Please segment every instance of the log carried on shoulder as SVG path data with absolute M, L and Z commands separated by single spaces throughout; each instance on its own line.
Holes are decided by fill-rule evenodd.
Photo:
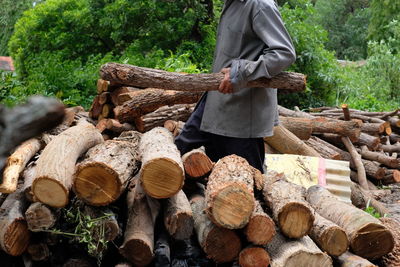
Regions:
M 135 86 L 145 88 L 149 87 L 167 89 L 186 91 L 207 91 L 218 90 L 219 85 L 225 75 L 221 73 L 205 74 L 186 74 L 163 71 L 163 70 L 154 69 L 139 67 L 131 65 L 114 63 L 107 63 L 101 67 L 100 72 L 101 78 L 109 81 L 114 84 L 127 85 Z M 291 72 L 283 72 L 270 79 L 262 78 L 249 82 L 245 87 L 261 87 L 276 88 L 288 90 L 295 92 L 300 91 L 304 91 L 306 87 L 306 78 L 303 74 Z

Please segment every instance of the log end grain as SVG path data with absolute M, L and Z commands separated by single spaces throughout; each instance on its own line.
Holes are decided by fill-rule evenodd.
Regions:
M 213 163 L 205 153 L 201 151 L 192 151 L 194 152 L 189 152 L 182 157 L 185 172 L 189 177 L 194 178 L 198 178 L 203 177 L 210 173 L 213 167 Z
M 268 217 L 264 216 L 253 216 L 247 225 L 245 229 L 245 233 L 248 241 L 254 243 L 252 244 L 260 245 L 264 245 L 271 241 L 274 236 L 276 234 L 275 225 L 274 221 Z
M 278 223 L 283 234 L 290 238 L 298 238 L 302 237 L 306 235 L 310 232 L 313 225 L 314 220 L 314 216 L 310 208 L 306 206 L 302 203 L 296 202 L 290 202 L 283 206 L 279 214 L 278 219 Z
M 121 182 L 119 178 L 117 173 L 111 168 L 105 164 L 100 162 L 94 162 L 78 166 L 74 182 L 74 190 L 78 198 L 82 200 L 91 205 L 98 206 L 104 206 L 109 204 L 115 201 L 119 196 L 121 192 Z
M 27 224 L 25 220 L 21 218 L 22 219 L 16 220 L 9 225 L 4 236 L 3 245 L 3 250 L 8 254 L 14 256 L 18 256 L 22 254 L 26 249 L 29 244 L 30 237 L 30 233 L 28 229 Z
M 33 232 L 38 232 L 49 229 L 49 228 L 53 227 L 57 219 L 54 215 L 50 208 L 49 208 L 45 205 L 39 202 L 35 202 L 27 209 L 25 213 L 25 217 L 27 222 L 28 229 Z
M 169 232 L 172 236 L 173 237 L 178 240 L 182 240 L 190 238 L 191 235 L 193 231 L 194 226 L 194 222 L 192 214 L 190 214 L 182 212 L 182 213 L 177 214 L 176 218 L 172 221 L 168 221 L 168 219 L 165 223 L 167 228 Z
M 120 249 L 120 253 L 127 259 L 136 266 L 146 266 L 152 262 L 154 254 L 152 253 L 154 252 L 149 249 L 152 247 L 142 240 L 136 239 L 132 239 L 125 243 Z
M 203 248 L 208 257 L 218 263 L 230 262 L 234 260 L 239 254 L 241 249 L 241 243 L 239 237 L 233 231 L 223 228 L 218 227 L 214 227 L 207 236 L 207 239 L 203 241 Z
M 60 208 L 64 207 L 68 204 L 69 198 L 69 190 L 62 184 L 58 181 L 48 177 L 44 176 L 40 176 L 35 179 L 32 185 L 32 191 L 36 199 L 40 200 L 39 201 L 52 207 Z
M 286 261 L 285 267 L 332 267 L 332 260 L 327 254 L 323 253 L 318 253 L 306 251 L 298 251 L 297 253 L 293 253 Z
M 180 165 L 175 162 L 167 158 L 158 158 L 153 160 L 149 161 L 143 166 L 141 170 L 140 177 L 142 184 L 143 188 L 147 194 L 153 197 L 158 199 L 171 197 L 181 190 L 183 186 L 184 182 L 184 174 Z
M 339 256 L 348 250 L 349 242 L 346 234 L 343 230 L 342 228 L 335 226 L 337 227 L 332 227 L 330 228 L 321 235 L 321 240 L 320 244 L 322 250 L 327 252 L 330 255 L 335 256 Z
M 269 255 L 265 249 L 260 247 L 252 247 L 244 249 L 240 252 L 239 257 L 239 265 L 242 267 L 253 267 L 258 266 L 262 267 L 269 266 L 270 262 L 270 258 Z

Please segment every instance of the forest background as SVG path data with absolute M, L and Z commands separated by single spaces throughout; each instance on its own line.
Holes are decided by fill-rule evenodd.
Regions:
M 0 0 L 0 56 L 12 56 L 17 72 L 0 72 L 0 102 L 7 105 L 17 104 L 33 93 L 59 97 L 68 105 L 81 105 L 88 109 L 96 92 L 96 83 L 100 66 L 107 62 L 117 62 L 181 72 L 195 73 L 210 72 L 215 44 L 216 29 L 223 4 L 223 0 Z M 283 19 L 295 45 L 297 56 L 296 62 L 289 70 L 303 73 L 308 76 L 307 92 L 280 96 L 280 104 L 289 107 L 296 105 L 305 110 L 310 107 L 339 105 L 344 102 L 355 108 L 373 111 L 392 110 L 399 107 L 400 99 L 400 1 L 378 0 L 291 0 L 278 2 Z

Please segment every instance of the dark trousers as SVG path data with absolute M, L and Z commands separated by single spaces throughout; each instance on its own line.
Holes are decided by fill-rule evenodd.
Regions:
M 182 155 L 196 148 L 203 146 L 205 147 L 206 153 L 212 161 L 216 162 L 220 159 L 228 155 L 235 154 L 244 158 L 249 162 L 249 164 L 264 173 L 263 169 L 263 165 L 265 157 L 264 143 L 263 138 L 239 138 L 223 136 L 201 131 L 200 126 L 204 110 L 206 95 L 204 95 L 198 104 L 188 120 L 185 124 L 180 135 L 176 137 L 175 142 Z

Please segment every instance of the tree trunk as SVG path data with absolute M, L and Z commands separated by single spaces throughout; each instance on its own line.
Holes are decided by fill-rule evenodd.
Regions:
M 380 143 L 380 139 L 379 137 L 375 137 L 365 133 L 361 133 L 359 138 L 357 142 L 354 143 L 360 146 L 366 145 L 369 149 L 373 150 L 377 150 L 379 147 Z
M 145 88 L 149 87 L 187 91 L 206 91 L 217 90 L 224 76 L 222 73 L 202 74 L 186 74 L 170 72 L 156 69 L 144 68 L 125 64 L 111 63 L 107 63 L 101 67 L 100 72 L 102 79 L 108 80 L 118 84 L 136 86 Z M 293 91 L 304 91 L 306 87 L 306 78 L 303 74 L 291 72 L 283 72 L 270 79 L 262 78 L 247 83 L 246 87 L 257 87 L 278 88 Z
M 189 177 L 193 179 L 197 179 L 202 178 L 206 176 L 212 171 L 214 164 L 206 154 L 204 150 L 205 149 L 195 149 L 189 152 L 188 152 L 182 156 L 183 166 L 184 166 L 185 174 Z
M 178 104 L 171 106 L 164 106 L 159 108 L 153 112 L 147 114 L 137 118 L 135 118 L 135 124 L 137 129 L 141 132 L 145 132 L 153 128 L 164 125 L 165 121 L 169 120 L 186 121 L 190 116 L 194 109 L 195 104 Z
M 242 267 L 269 266 L 270 262 L 270 258 L 269 255 L 265 249 L 261 247 L 252 247 L 252 246 L 244 249 L 240 252 L 239 257 L 239 265 Z
M 73 187 L 78 198 L 91 205 L 96 206 L 105 206 L 117 200 L 125 189 L 129 181 L 138 170 L 139 162 L 139 156 L 137 151 L 140 139 L 139 134 L 136 142 L 108 140 L 95 146 L 88 150 L 82 162 L 77 165 Z
M 384 133 L 387 128 L 388 124 L 387 122 L 382 122 L 384 123 L 364 123 L 361 127 L 361 131 L 364 133 L 375 136 L 380 134 Z
M 122 123 L 125 122 L 133 122 L 135 118 L 142 116 L 146 114 L 154 111 L 163 106 L 168 106 L 178 104 L 190 104 L 195 103 L 201 98 L 201 93 L 195 92 L 176 91 L 151 88 L 148 89 L 136 91 L 129 93 L 130 100 L 126 100 L 122 105 L 116 107 L 114 110 L 115 117 Z
M 253 171 L 246 160 L 236 155 L 230 155 L 219 160 L 215 165 L 208 179 L 206 193 L 207 213 L 212 221 L 219 226 L 230 229 L 238 229 L 243 227 L 247 224 L 254 209 L 254 195 L 253 191 L 254 181 Z
M 386 172 L 385 176 L 380 180 L 383 184 L 387 185 L 396 183 L 400 183 L 400 170 L 394 169 L 387 169 Z
M 37 162 L 36 171 L 36 177 L 32 185 L 32 191 L 36 198 L 41 202 L 53 207 L 63 207 L 67 205 L 74 172 L 77 159 L 91 147 L 104 141 L 101 135 L 93 125 L 83 122 L 75 126 L 70 128 L 54 138 L 46 147 L 41 154 Z
M 338 134 L 342 136 L 346 136 L 350 138 L 353 142 L 358 140 L 361 134 L 361 128 L 362 122 L 358 121 L 345 121 L 333 119 L 320 118 L 312 119 L 313 129 L 313 133 L 331 133 Z
M 164 224 L 169 234 L 174 238 L 178 240 L 182 240 L 190 238 L 193 231 L 194 223 L 191 207 L 189 202 L 184 192 L 181 189 L 177 194 L 167 199 L 167 203 L 164 212 Z
M 400 266 L 400 223 L 397 221 L 391 218 L 380 218 L 380 221 L 391 231 L 394 236 L 395 244 L 394 249 L 386 255 L 385 254 L 382 258 L 383 265 L 389 267 L 396 267 Z
M 380 223 L 379 220 L 349 204 L 344 203 L 340 201 L 325 189 L 320 186 L 313 186 L 308 189 L 307 195 L 307 199 L 320 215 L 329 220 L 337 224 L 345 230 L 349 239 L 351 248 L 356 254 L 369 259 L 376 259 L 386 254 L 392 250 L 394 245 L 394 241 L 391 232 Z
M 344 253 L 337 258 L 336 258 L 341 267 L 377 267 L 377 266 L 365 259 L 356 255 L 352 254 L 352 253 L 348 251 Z
M 336 150 L 332 149 L 332 145 L 318 138 L 319 137 L 312 136 L 311 138 L 306 141 L 305 142 L 305 143 L 319 153 L 323 158 L 336 160 L 340 160 L 342 159 L 340 154 Z
M 300 238 L 310 233 L 314 220 L 314 212 L 310 206 L 305 200 L 305 188 L 295 184 L 286 181 L 283 174 L 279 174 L 275 172 L 271 171 L 267 172 L 263 193 L 266 204 L 272 211 L 274 220 L 277 224 L 284 235 L 290 238 Z
M 256 245 L 264 245 L 268 243 L 272 239 L 276 233 L 275 227 L 275 223 L 273 221 L 269 216 L 269 215 L 264 212 L 260 203 L 257 200 L 255 203 L 255 208 L 248 223 L 244 229 L 244 232 L 248 241 Z
M 59 217 L 59 214 L 57 214 L 49 207 L 39 202 L 34 202 L 36 203 L 32 203 L 26 211 L 25 216 L 27 224 L 29 230 L 33 232 L 39 232 L 50 229 L 50 228 L 54 226 Z
M 387 166 L 391 168 L 400 168 L 400 159 L 393 158 L 385 155 L 385 154 L 378 152 L 369 151 L 367 147 L 366 146 L 362 146 L 364 147 L 361 147 L 361 156 L 366 159 L 369 160 L 376 161 Z
M 287 129 L 299 138 L 299 139 L 304 140 L 308 140 L 311 136 L 313 129 L 312 123 L 310 119 L 304 118 L 286 117 L 280 116 L 279 119 L 280 123 Z
M 157 127 L 143 134 L 140 144 L 140 152 L 142 156 L 142 166 L 140 172 L 140 177 L 143 188 L 147 194 L 155 198 L 168 198 L 174 195 L 182 189 L 184 181 L 184 169 L 180 153 L 174 143 L 173 136 L 167 129 L 161 127 Z
M 379 163 L 374 161 L 362 160 L 362 164 L 364 165 L 365 170 L 368 175 L 369 176 L 377 180 L 380 180 L 384 178 L 385 174 L 385 168 L 380 167 L 380 165 Z

